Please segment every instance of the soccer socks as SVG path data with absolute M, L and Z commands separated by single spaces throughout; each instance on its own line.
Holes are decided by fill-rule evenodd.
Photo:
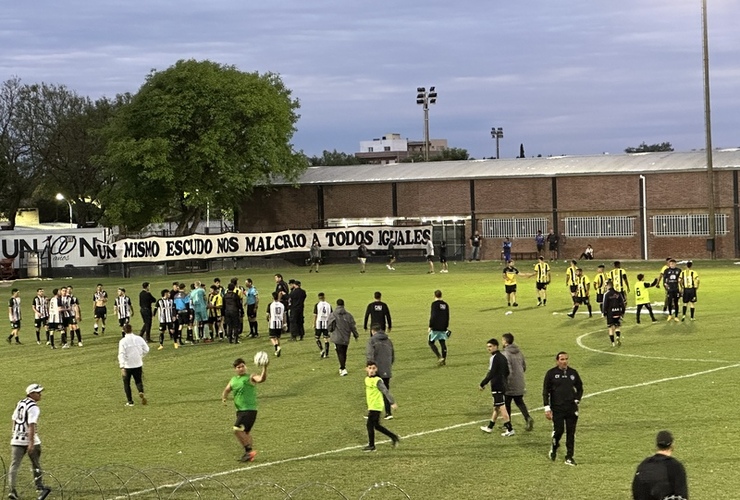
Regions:
M 690 308 L 690 316 L 693 320 L 695 312 L 695 308 Z
M 508 422 L 504 422 L 503 426 L 507 431 L 511 432 L 512 430 L 513 429 L 510 421 L 506 421 Z
M 316 343 L 320 352 L 323 352 L 323 347 L 320 338 L 316 338 Z
M 613 344 L 615 340 L 615 338 L 613 334 L 609 334 L 609 338 L 611 343 Z
M 615 335 L 616 333 L 616 338 L 619 339 L 621 338 L 621 332 L 620 330 L 616 330 Z
M 589 315 L 589 317 L 592 317 L 592 308 L 590 304 L 591 303 L 587 303 L 587 308 Z
M 491 420 L 490 420 L 487 426 L 489 429 L 493 429 L 495 425 L 495 422 Z
M 37 342 L 40 342 L 40 329 L 37 328 L 35 331 Z
M 324 344 L 324 352 L 327 358 L 329 355 L 330 343 L 327 341 L 325 341 Z

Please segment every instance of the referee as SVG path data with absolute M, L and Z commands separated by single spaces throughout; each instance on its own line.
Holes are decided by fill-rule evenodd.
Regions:
M 683 499 L 688 500 L 688 490 L 685 470 L 681 462 L 672 457 L 673 447 L 673 437 L 670 431 L 659 431 L 656 437 L 656 453 L 642 462 L 638 467 L 632 482 L 632 495 L 634 500 L 646 500 L 671 498 L 677 500 Z
M 556 460 L 557 452 L 562 434 L 566 432 L 566 449 L 565 464 L 573 466 L 578 465 L 574 459 L 575 434 L 579 413 L 579 403 L 583 395 L 583 387 L 581 379 L 577 371 L 568 366 L 569 357 L 566 352 L 561 351 L 556 356 L 557 365 L 549 370 L 545 375 L 543 387 L 543 401 L 546 419 L 553 421 L 552 445 L 548 456 L 552 461 Z

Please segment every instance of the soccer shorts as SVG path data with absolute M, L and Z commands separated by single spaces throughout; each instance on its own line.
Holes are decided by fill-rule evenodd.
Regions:
M 280 339 L 281 336 L 283 331 L 282 329 L 276 329 L 270 328 L 269 331 L 269 337 L 271 338 L 275 338 Z
M 536 289 L 539 290 L 546 290 L 548 285 L 548 283 L 546 282 L 536 282 Z
M 330 335 L 328 329 L 315 329 L 315 337 L 317 338 L 321 337 L 328 338 Z
M 611 317 L 613 316 L 607 316 L 606 319 L 607 326 L 613 326 L 617 327 L 621 326 L 621 316 Z
M 120 317 L 118 321 L 120 327 L 124 327 L 125 325 L 129 324 L 130 318 L 128 317 Z
M 256 420 L 257 410 L 244 410 L 242 411 L 237 411 L 236 416 L 236 420 L 233 427 L 234 430 L 242 431 L 248 433 L 250 432 Z
M 517 289 L 517 285 L 505 285 L 505 292 L 506 294 L 515 293 Z
M 10 321 L 11 329 L 20 329 L 21 327 L 21 321 L 19 320 L 17 321 Z
M 197 322 L 204 322 L 208 321 L 208 314 L 206 309 L 195 309 L 195 314 L 194 314 L 196 323 Z
M 496 407 L 504 406 L 505 404 L 505 397 L 504 392 L 492 391 L 491 393 L 493 401 L 493 406 Z
M 257 315 L 256 310 L 256 304 L 248 304 L 247 307 L 247 316 L 250 321 L 254 320 L 255 319 Z
M 48 321 L 48 317 L 43 317 L 45 318 L 36 318 L 34 323 L 36 328 L 41 328 L 42 326 L 46 326 Z
M 685 288 L 683 294 L 683 304 L 692 302 L 693 303 L 697 302 L 697 296 L 696 289 L 694 288 Z
M 105 306 L 96 306 L 94 309 L 94 317 L 97 319 L 106 319 L 107 315 L 107 307 Z
M 449 334 L 448 336 L 448 331 L 439 331 L 433 330 L 428 334 L 429 340 L 429 342 L 432 342 L 440 340 L 444 341 L 448 340 Z

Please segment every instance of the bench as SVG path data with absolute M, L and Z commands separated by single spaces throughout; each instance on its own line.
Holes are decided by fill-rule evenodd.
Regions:
M 511 251 L 511 259 L 515 261 L 524 260 L 537 260 L 539 256 L 539 253 L 535 251 L 525 252 L 521 252 Z M 501 256 L 501 260 L 504 261 L 504 255 L 502 251 Z

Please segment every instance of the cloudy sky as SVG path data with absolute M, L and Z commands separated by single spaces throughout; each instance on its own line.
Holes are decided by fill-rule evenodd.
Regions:
M 430 110 L 430 137 L 448 139 L 450 146 L 465 148 L 475 157 L 493 156 L 495 149 L 490 127 L 502 127 L 501 157 L 516 157 L 523 142 L 527 155 L 620 153 L 627 146 L 668 141 L 679 151 L 704 148 L 701 16 L 701 0 L 456 0 L 407 0 L 364 2 L 353 0 L 128 0 L 62 0 L 58 2 L 6 2 L 0 14 L 0 79 L 18 76 L 26 83 L 43 81 L 62 84 L 90 97 L 137 91 L 150 69 L 164 70 L 179 59 L 207 59 L 249 71 L 278 72 L 302 104 L 294 144 L 311 156 L 325 149 L 356 153 L 360 142 L 394 132 L 410 139 L 423 139 L 423 110 L 415 102 L 417 86 L 436 86 L 440 99 Z M 740 147 L 740 0 L 708 0 L 713 131 L 714 147 Z

